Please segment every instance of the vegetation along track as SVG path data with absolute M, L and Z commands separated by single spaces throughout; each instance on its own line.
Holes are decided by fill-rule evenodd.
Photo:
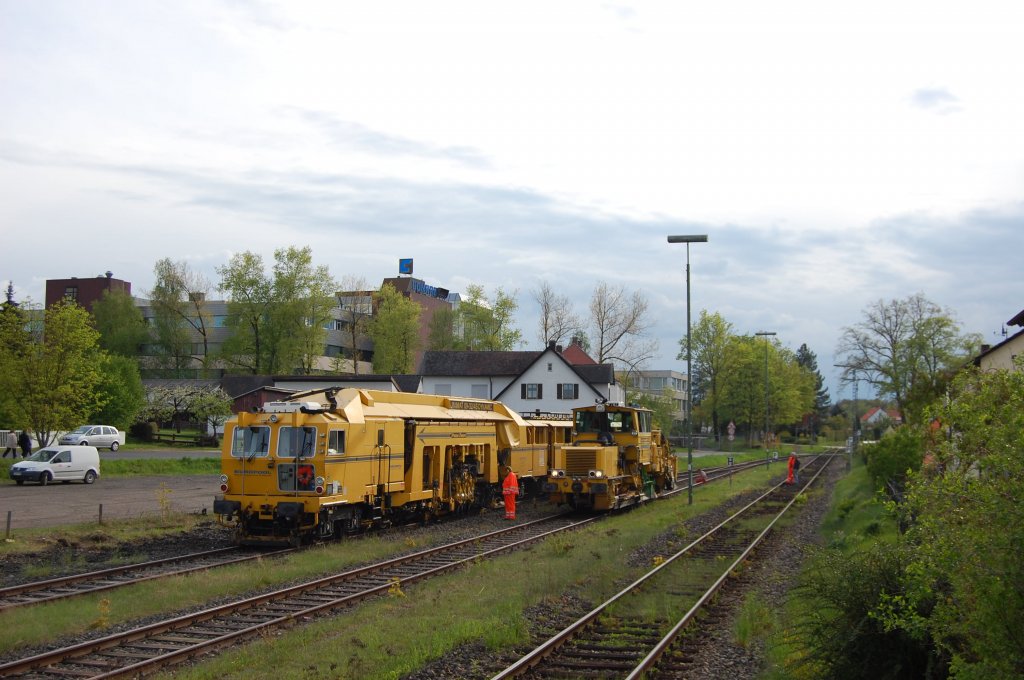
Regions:
M 48 678 L 55 677 L 103 678 L 130 677 L 171 665 L 284 625 L 362 600 L 453 569 L 472 561 L 482 559 L 538 541 L 551 534 L 581 526 L 599 520 L 600 516 L 580 520 L 567 513 L 518 525 L 295 586 L 66 647 L 52 650 L 0 665 L 0 677 Z
M 793 505 L 799 495 L 816 481 L 835 456 L 820 455 L 804 464 L 805 485 L 779 484 L 673 555 L 662 560 L 649 572 L 495 676 L 495 680 L 517 677 L 597 678 L 684 677 L 696 643 L 688 633 L 698 616 L 735 572 L 754 555 L 754 550 Z
M 292 549 L 279 550 L 271 552 L 246 550 L 233 546 L 213 550 L 125 565 L 0 588 L 0 610 L 57 600 L 121 587 L 152 579 L 168 577 L 273 556 L 279 556 L 289 553 Z
M 235 547 L 224 548 L 91 571 L 0 588 L 0 611 L 13 608 L 58 600 L 101 591 L 110 590 L 148 580 L 175 576 L 272 556 L 279 557 L 295 551 L 290 549 L 270 551 L 248 550 Z M 695 473 L 695 486 L 725 478 L 732 474 L 764 466 L 764 461 L 749 461 L 729 467 L 710 467 Z M 677 488 L 665 496 L 686 491 L 687 472 L 677 475 Z

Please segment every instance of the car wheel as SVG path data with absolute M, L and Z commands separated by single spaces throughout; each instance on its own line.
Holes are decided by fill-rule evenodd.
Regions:
M 119 447 L 119 443 L 115 441 L 110 446 L 110 450 L 113 452 L 117 451 Z
M 40 485 L 45 486 L 49 484 L 52 479 L 52 475 L 48 472 L 44 472 L 40 477 Z
M 91 484 L 95 482 L 96 478 L 96 473 L 92 470 L 90 470 L 85 473 L 84 482 L 86 484 Z
M 78 445 L 83 446 L 88 446 L 88 442 L 86 441 L 80 441 L 78 444 Z

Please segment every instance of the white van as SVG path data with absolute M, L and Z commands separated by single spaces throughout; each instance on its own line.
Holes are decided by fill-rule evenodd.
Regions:
M 71 446 L 61 446 L 57 445 L 40 449 L 25 459 L 14 464 L 10 469 L 10 476 L 19 486 L 26 481 L 38 481 L 42 486 L 56 480 L 65 483 L 72 481 L 81 481 L 87 484 L 92 484 L 100 474 L 100 459 L 96 447 L 79 445 Z

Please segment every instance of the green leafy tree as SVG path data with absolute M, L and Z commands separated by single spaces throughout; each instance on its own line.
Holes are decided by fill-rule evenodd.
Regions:
M 699 416 L 710 419 L 716 440 L 719 440 L 722 429 L 721 418 L 722 383 L 727 369 L 729 356 L 728 351 L 732 335 L 732 325 L 717 313 L 711 314 L 702 309 L 698 323 L 691 330 L 690 339 L 693 377 L 688 376 L 692 381 L 695 407 L 695 418 Z M 685 336 L 679 340 L 680 349 L 677 359 L 684 361 L 687 357 L 687 342 Z
M 93 422 L 113 425 L 122 430 L 127 430 L 135 421 L 145 404 L 145 393 L 141 379 L 137 362 L 132 358 L 115 354 L 109 354 L 103 357 L 100 366 L 100 379 L 97 388 L 102 406 L 88 419 Z
M 458 349 L 461 345 L 457 337 L 455 328 L 457 321 L 457 316 L 454 310 L 449 307 L 437 309 L 433 314 L 428 325 L 429 333 L 427 343 L 428 349 L 441 351 Z
M 376 374 L 406 374 L 412 372 L 415 356 L 420 347 L 419 328 L 420 307 L 414 302 L 405 297 L 390 284 L 386 284 L 381 289 L 378 296 L 374 318 L 370 326 L 370 335 L 374 343 L 373 369 Z
M 0 382 L 0 421 L 9 427 L 22 429 L 28 426 L 28 421 L 24 419 L 24 412 L 17 403 L 20 397 L 21 372 L 26 362 L 33 340 L 30 330 L 29 314 L 22 305 L 14 301 L 13 285 L 9 283 L 6 301 L 0 304 Z
M 173 377 L 186 377 L 196 366 L 197 361 L 194 355 L 199 355 L 198 363 L 201 370 L 208 369 L 211 359 L 210 346 L 211 320 L 206 301 L 211 285 L 203 276 L 190 270 L 185 262 L 163 258 L 154 265 L 155 284 L 149 295 L 154 317 L 153 328 L 157 350 L 156 361 L 166 375 Z
M 513 326 L 515 313 L 519 307 L 514 293 L 510 295 L 500 288 L 496 289 L 493 299 L 488 299 L 482 285 L 470 284 L 466 290 L 466 298 L 460 305 L 458 311 L 458 322 L 462 329 L 462 349 L 481 351 L 510 351 L 522 342 L 521 332 Z
M 276 347 L 280 347 L 282 356 L 276 364 L 286 369 L 295 359 L 287 358 L 297 354 L 300 373 L 309 374 L 320 368 L 318 361 L 324 354 L 327 323 L 333 320 L 332 311 L 337 305 L 335 294 L 337 286 L 325 265 L 313 266 L 311 248 L 307 247 L 301 249 L 290 247 L 275 252 L 273 295 L 276 301 L 271 310 L 271 323 L 269 328 Z
M 250 252 L 236 253 L 226 266 L 217 269 L 221 277 L 220 288 L 229 294 L 227 326 L 232 330 L 230 337 L 222 344 L 222 356 L 229 365 L 252 374 L 311 372 L 319 355 L 323 356 L 326 331 L 324 327 L 336 302 L 334 295 L 337 286 L 325 266 L 313 266 L 310 247 L 276 249 L 272 276 L 265 272 L 263 260 L 259 255 Z
M 796 362 L 813 377 L 815 395 L 813 410 L 808 414 L 807 423 L 811 434 L 816 436 L 820 431 L 821 424 L 828 418 L 831 402 L 828 390 L 824 385 L 824 380 L 818 368 L 816 354 L 810 350 L 806 344 L 802 344 L 796 354 Z
M 273 282 L 265 271 L 262 257 L 249 251 L 233 254 L 227 265 L 216 269 L 221 278 L 220 289 L 229 295 L 227 324 L 230 334 L 222 345 L 221 356 L 230 365 L 253 374 L 272 373 L 269 356 L 277 353 L 267 351 L 266 346 L 269 342 L 267 327 L 273 302 Z
M 951 369 L 962 365 L 980 342 L 976 335 L 962 335 L 959 331 L 959 324 L 948 311 L 943 310 L 920 294 L 902 300 L 878 301 L 864 310 L 864 319 L 856 325 L 844 328 L 836 352 L 844 369 L 844 380 L 855 376 L 867 380 L 880 395 L 892 397 L 906 422 L 913 423 L 920 422 L 924 407 L 941 394 Z
M 141 311 L 131 296 L 121 291 L 104 291 L 102 297 L 93 303 L 92 314 L 96 328 L 100 334 L 99 346 L 109 353 L 135 359 L 139 357 L 141 347 L 150 340 L 150 332 Z
M 762 342 L 752 336 L 740 336 L 732 335 L 729 339 L 726 349 L 727 356 L 719 385 L 720 395 L 719 405 L 723 419 L 732 420 L 747 433 L 748 446 L 752 446 L 757 432 L 762 431 L 764 420 L 764 350 Z
M 103 406 L 103 397 L 98 390 L 102 378 L 100 369 L 105 355 L 98 345 L 99 333 L 92 326 L 89 313 L 73 302 L 61 301 L 45 311 L 44 330 L 26 346 L 24 354 L 5 367 L 15 399 L 10 403 L 16 422 L 26 424 L 33 432 L 37 441 L 44 446 L 49 445 L 59 432 L 69 430 L 80 425 Z
M 1019 513 L 1024 496 L 1024 360 L 1017 358 L 1017 370 L 982 372 L 972 368 L 960 372 L 951 384 L 947 398 L 938 400 L 927 413 L 934 425 L 929 453 L 933 462 L 912 478 L 902 509 L 909 525 L 906 537 L 913 549 L 912 559 L 905 572 L 904 592 L 881 610 L 888 624 L 916 634 L 929 634 L 951 659 L 951 675 L 958 678 L 1024 678 L 1024 527 Z M 934 608 L 923 615 L 921 611 L 934 601 Z

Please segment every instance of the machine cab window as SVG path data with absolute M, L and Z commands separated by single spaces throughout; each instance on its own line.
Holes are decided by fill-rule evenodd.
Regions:
M 284 426 L 279 429 L 277 452 L 277 456 L 281 458 L 309 458 L 314 457 L 317 434 L 316 427 L 296 427 Z
M 333 429 L 329 431 L 327 455 L 331 456 L 336 455 L 341 455 L 345 453 L 345 434 L 344 430 Z
M 267 426 L 252 426 L 250 427 L 235 427 L 233 435 L 231 456 L 247 458 L 264 457 L 269 456 L 270 430 Z

